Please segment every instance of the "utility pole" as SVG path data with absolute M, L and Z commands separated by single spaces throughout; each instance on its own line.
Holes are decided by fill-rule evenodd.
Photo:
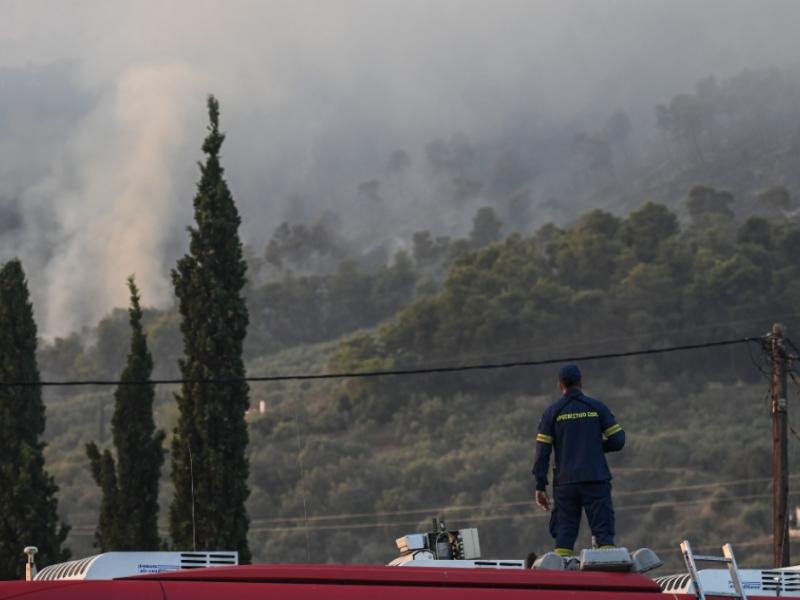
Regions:
M 772 464 L 773 480 L 773 557 L 774 567 L 789 567 L 790 556 L 787 507 L 788 493 L 788 456 L 787 433 L 787 362 L 784 346 L 785 326 L 775 323 L 769 338 L 772 368 L 771 379 L 771 393 L 773 456 Z

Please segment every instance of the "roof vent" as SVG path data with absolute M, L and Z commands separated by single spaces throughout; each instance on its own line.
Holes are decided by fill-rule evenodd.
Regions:
M 761 586 L 764 591 L 773 591 L 779 594 L 794 593 L 800 592 L 800 572 L 795 572 L 784 570 L 765 570 L 761 572 Z
M 200 568 L 238 565 L 238 551 L 210 551 L 208 552 L 109 552 L 45 567 L 37 573 L 35 580 L 104 580 L 139 575 Z
M 180 567 L 183 569 L 188 569 L 237 565 L 238 563 L 238 552 L 182 552 L 180 555 Z
M 783 569 L 767 570 L 745 569 L 739 569 L 742 586 L 747 592 L 755 595 L 800 596 L 800 571 L 796 566 Z M 733 593 L 734 587 L 727 569 L 705 569 L 698 572 L 703 589 L 709 595 L 729 595 Z M 694 594 L 694 587 L 689 574 L 679 574 L 655 578 L 663 592 L 677 594 Z

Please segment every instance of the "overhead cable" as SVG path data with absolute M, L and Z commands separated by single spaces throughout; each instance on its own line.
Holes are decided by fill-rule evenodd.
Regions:
M 391 376 L 406 376 L 503 369 L 525 367 L 532 367 L 571 362 L 581 362 L 593 360 L 604 360 L 669 353 L 710 348 L 762 341 L 761 337 L 745 337 L 683 345 L 651 348 L 601 354 L 498 363 L 487 363 L 467 365 L 383 370 L 325 373 L 317 374 L 293 374 L 258 376 L 249 376 L 233 378 L 201 379 L 187 378 L 143 380 L 75 380 L 27 382 L 23 381 L 0 381 L 0 387 L 36 387 L 103 386 L 209 384 L 222 385 L 249 382 L 303 381 L 354 378 L 369 378 Z
M 420 521 L 384 521 L 363 523 L 320 525 L 292 525 L 272 527 L 252 527 L 248 529 L 252 533 L 263 533 L 296 532 L 305 528 L 316 531 L 346 531 L 358 529 L 371 529 L 397 527 L 419 527 Z M 641 511 L 664 507 L 679 508 L 685 508 L 708 503 L 716 504 L 746 500 L 759 500 L 771 498 L 772 494 L 749 494 L 719 498 L 705 498 L 693 500 L 629 505 L 615 507 L 616 512 L 641 510 Z M 474 523 L 513 520 L 519 518 L 550 518 L 550 513 L 535 509 L 532 499 L 529 503 L 532 509 L 528 512 L 518 512 L 511 514 L 484 516 L 469 516 L 451 519 L 450 521 Z M 92 531 L 87 528 L 73 528 L 71 533 L 78 536 L 91 535 Z M 800 492 L 789 493 L 790 498 L 798 496 Z
M 537 511 L 532 515 L 519 513 L 499 515 L 455 516 L 451 512 L 463 510 L 484 510 L 522 506 L 533 508 L 534 504 L 532 500 L 493 504 L 417 509 L 398 511 L 356 513 L 336 515 L 314 516 L 309 517 L 308 529 L 323 530 L 393 526 L 416 526 L 419 521 L 379 521 L 367 523 L 314 524 L 333 519 L 400 516 L 418 514 L 447 514 L 450 520 L 477 522 L 512 519 L 518 516 L 544 517 L 549 515 Z M 715 503 L 736 500 L 755 500 L 765 498 L 772 498 L 771 494 L 760 493 L 728 496 L 717 498 L 704 497 L 699 499 L 666 501 L 645 504 L 621 505 L 614 510 L 625 511 L 664 506 L 679 507 L 701 504 L 709 501 Z M 617 492 L 614 496 L 625 496 L 640 493 L 658 493 L 701 489 L 771 481 L 771 478 L 755 478 L 663 488 L 654 488 L 637 491 Z M 306 527 L 303 517 L 296 518 L 252 519 L 251 523 L 256 524 L 250 531 L 295 531 Z M 74 525 L 71 532 L 81 535 L 93 530 L 94 526 L 86 525 Z M 291 523 L 282 526 L 266 527 L 258 523 L 278 523 L 287 521 Z M 792 474 L 791 478 L 800 477 Z
M 445 506 L 386 511 L 350 513 L 288 517 L 262 518 L 255 517 L 251 518 L 251 523 L 257 524 L 278 523 L 320 522 L 325 521 L 398 516 L 420 514 L 446 514 L 451 515 L 456 512 L 484 510 L 532 505 L 533 499 L 496 503 Z M 619 497 L 639 495 L 671 493 L 741 485 L 755 483 L 767 483 L 773 481 L 771 477 L 733 480 L 707 483 L 622 491 L 615 491 L 614 496 Z M 790 479 L 800 477 L 799 475 L 790 475 Z
M 758 500 L 772 498 L 772 494 L 751 494 L 718 498 L 705 498 L 694 500 L 666 502 L 661 502 L 614 507 L 616 512 L 640 510 L 649 510 L 662 507 L 683 508 L 709 503 L 715 504 L 746 500 Z M 309 525 L 307 529 L 316 530 L 336 530 L 367 529 L 380 527 L 413 526 L 418 526 L 420 521 L 405 521 L 403 522 L 388 522 L 366 523 L 323 525 Z M 526 513 L 519 512 L 512 514 L 464 517 L 450 519 L 473 523 L 495 521 L 511 520 L 522 517 L 526 518 L 549 518 L 551 513 L 545 512 Z M 249 531 L 254 533 L 285 532 L 297 531 L 305 526 L 299 524 L 294 526 L 270 527 L 251 527 Z M 792 497 L 799 496 L 800 492 L 788 494 Z M 530 501 L 531 511 L 533 511 L 533 501 Z

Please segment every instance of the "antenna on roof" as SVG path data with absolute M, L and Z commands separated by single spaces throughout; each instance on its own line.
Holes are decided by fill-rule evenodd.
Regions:
M 195 510 L 195 499 L 192 456 L 190 443 L 187 440 L 187 446 L 189 458 L 191 493 L 191 509 L 192 531 L 192 540 L 193 544 L 192 547 L 193 551 L 196 551 L 196 533 Z
M 303 448 L 301 440 L 300 427 L 298 415 L 298 409 L 296 408 L 294 416 L 296 434 L 297 450 L 297 458 L 300 471 L 301 481 L 301 493 L 304 516 L 304 525 L 306 542 L 307 558 L 308 562 L 311 562 L 310 538 L 308 517 L 306 491 L 306 483 L 302 453 Z

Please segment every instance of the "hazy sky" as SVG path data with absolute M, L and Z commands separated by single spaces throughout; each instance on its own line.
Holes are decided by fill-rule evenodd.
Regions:
M 264 240 L 286 215 L 286 197 L 295 192 L 313 195 L 314 208 L 337 208 L 344 187 L 377 176 L 392 149 L 403 148 L 414 156 L 432 139 L 463 132 L 475 139 L 499 140 L 521 127 L 539 127 L 622 109 L 645 113 L 708 74 L 724 79 L 747 67 L 792 66 L 800 49 L 795 27 L 800 23 L 800 1 L 679 1 L 345 0 L 227 1 L 0 0 L 0 201 L 22 214 L 21 223 L 0 236 L 0 261 L 21 254 L 30 279 L 40 328 L 46 336 L 62 335 L 126 303 L 125 276 L 135 271 L 147 304 L 170 304 L 169 265 L 184 247 L 200 145 L 204 133 L 204 96 L 211 91 L 221 100 L 223 127 L 228 133 L 223 160 L 243 217 L 245 240 Z M 415 203 L 422 215 L 426 182 L 418 181 Z

